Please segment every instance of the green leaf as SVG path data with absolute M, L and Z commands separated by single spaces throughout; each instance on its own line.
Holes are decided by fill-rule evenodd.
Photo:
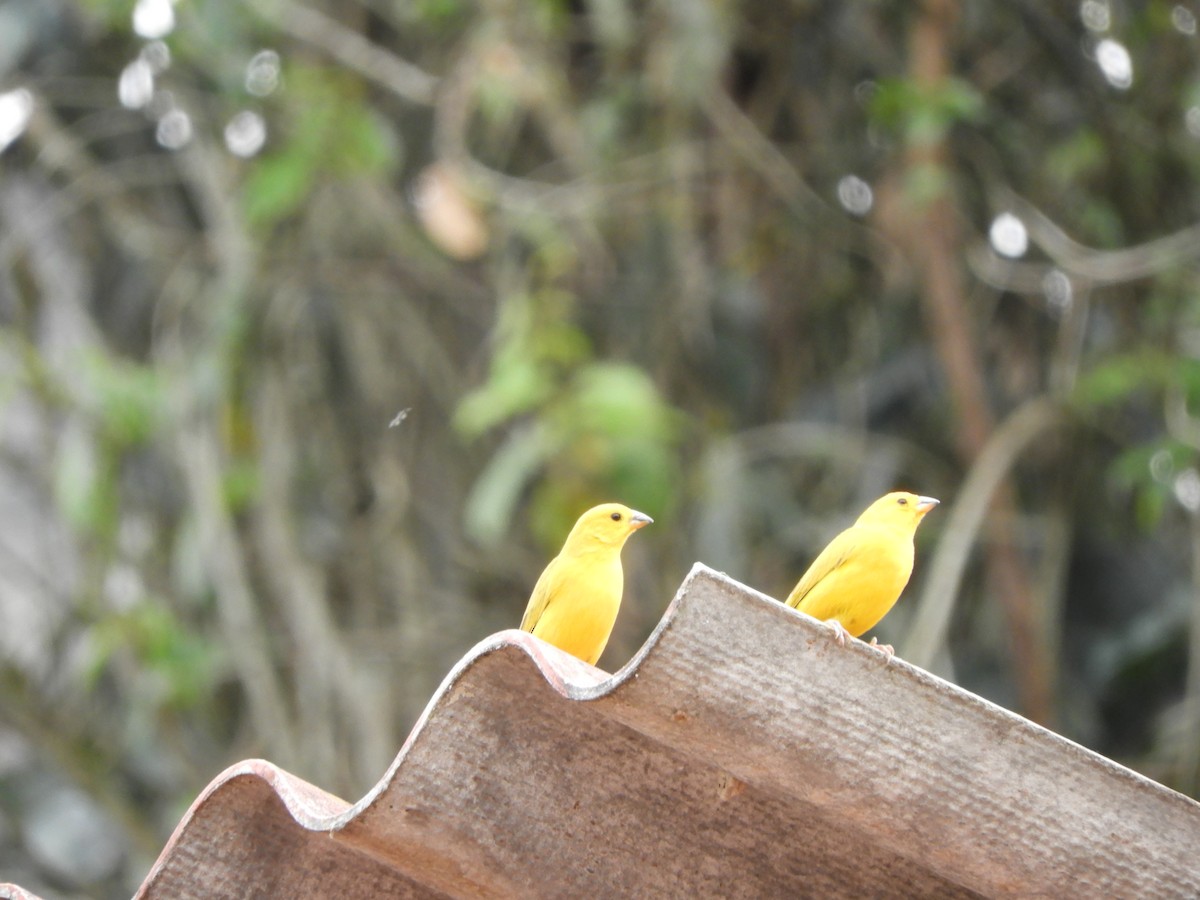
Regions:
M 1168 383 L 1177 368 L 1179 360 L 1157 352 L 1140 352 L 1131 354 L 1114 356 L 1095 366 L 1081 376 L 1076 386 L 1073 398 L 1078 405 L 1085 409 L 1107 406 L 1123 401 L 1135 393 L 1150 388 L 1159 388 Z
M 1169 484 L 1176 473 L 1181 471 L 1191 464 L 1195 454 L 1190 448 L 1176 441 L 1165 439 L 1136 446 L 1120 454 L 1110 465 L 1109 472 L 1118 483 L 1128 487 L 1134 487 L 1144 483 L 1153 482 Z
M 455 415 L 455 425 L 466 437 L 475 437 L 515 417 L 541 406 L 552 397 L 563 373 L 587 355 L 590 345 L 581 330 L 569 322 L 569 314 L 574 305 L 574 297 L 566 292 L 548 289 L 534 297 L 518 294 L 510 297 L 503 307 L 497 327 L 497 347 L 487 382 L 461 400 Z
M 520 497 L 542 467 L 552 450 L 553 445 L 544 429 L 534 425 L 515 429 L 492 457 L 473 485 L 465 505 L 465 530 L 469 537 L 481 544 L 489 546 L 498 544 L 511 529 Z
M 614 437 L 633 435 L 656 440 L 666 440 L 672 436 L 678 423 L 673 411 L 662 399 L 648 375 L 637 367 L 622 363 L 596 363 L 585 367 L 577 374 L 568 400 L 558 419 L 562 430 L 596 431 Z
M 99 420 L 104 438 L 121 448 L 144 444 L 156 434 L 161 426 L 168 409 L 166 393 L 160 375 L 152 368 L 124 359 L 97 354 L 87 356 L 84 363 L 90 386 L 95 393 L 97 407 L 94 411 Z
M 868 113 L 876 124 L 903 133 L 910 142 L 916 144 L 927 144 L 937 142 L 953 124 L 960 122 L 976 122 L 983 117 L 986 105 L 982 96 L 970 83 L 960 79 L 950 78 L 932 87 L 920 87 L 906 79 L 886 79 L 879 82 L 870 102 Z
M 1066 140 L 1061 142 L 1052 148 L 1046 157 L 1045 170 L 1055 181 L 1066 184 L 1071 183 L 1096 172 L 1104 166 L 1107 156 L 1107 151 L 1104 143 L 1096 133 L 1089 129 L 1082 129 Z
M 142 678 L 140 683 L 154 686 L 158 705 L 179 709 L 194 707 L 205 699 L 212 685 L 218 654 L 215 648 L 203 638 L 195 635 L 161 602 L 148 600 L 126 611 L 106 617 L 93 626 L 89 633 L 91 657 L 83 670 L 84 683 L 93 686 L 115 658 L 123 654 L 132 659 L 151 679 Z
M 68 427 L 59 435 L 54 463 L 54 493 L 57 505 L 68 522 L 77 529 L 93 532 L 103 531 L 105 523 L 113 522 L 116 502 L 113 487 L 103 475 L 104 467 L 95 440 L 80 427 Z
M 413 5 L 413 9 L 417 18 L 431 24 L 449 23 L 461 16 L 465 10 L 465 5 L 462 0 L 417 0 Z
M 395 166 L 400 156 L 398 144 L 390 128 L 361 101 L 362 88 L 358 82 L 342 74 L 314 67 L 292 66 L 285 73 L 293 120 L 279 129 L 284 136 L 276 153 L 262 155 L 255 161 L 243 188 L 243 208 L 249 223 L 267 228 L 300 210 L 322 177 L 342 178 L 384 172 Z
M 252 225 L 268 227 L 289 216 L 302 206 L 312 189 L 315 175 L 313 161 L 305 154 L 290 152 L 279 155 L 261 157 L 255 164 L 243 188 L 243 207 L 246 218 Z
M 99 17 L 107 28 L 131 30 L 130 25 L 132 13 L 136 0 L 81 0 L 81 7 L 94 16 Z
M 529 411 L 550 395 L 551 381 L 548 370 L 530 358 L 518 356 L 497 362 L 487 383 L 465 397 L 459 404 L 454 421 L 456 428 L 467 437 L 476 437 L 519 414 Z
M 226 504 L 229 510 L 235 513 L 243 511 L 250 507 L 259 495 L 261 480 L 257 463 L 254 459 L 240 459 L 232 462 L 224 471 L 222 485 Z
M 367 109 L 356 105 L 352 105 L 342 111 L 333 124 L 333 133 L 337 138 L 329 145 L 329 157 L 331 169 L 337 174 L 345 176 L 383 172 L 392 167 L 398 160 L 398 147 L 391 133 L 380 120 Z

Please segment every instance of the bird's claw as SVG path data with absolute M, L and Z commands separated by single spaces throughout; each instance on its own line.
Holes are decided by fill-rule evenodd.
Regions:
M 885 655 L 886 659 L 890 662 L 895 652 L 893 646 L 889 644 L 879 644 L 876 637 L 871 637 L 870 646 L 877 648 Z
M 824 622 L 833 631 L 833 637 L 837 644 L 842 647 L 846 646 L 846 641 L 850 634 L 838 619 L 829 619 Z M 869 646 L 877 649 L 884 654 L 886 662 L 890 662 L 895 652 L 893 646 L 889 644 L 879 644 L 877 637 L 872 637 Z
M 833 632 L 833 636 L 835 641 L 839 646 L 844 647 L 848 636 L 848 632 L 838 619 L 828 619 L 825 623 Z

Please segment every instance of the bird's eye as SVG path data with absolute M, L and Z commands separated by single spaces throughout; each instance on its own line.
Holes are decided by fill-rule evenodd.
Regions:
M 908 500 L 902 497 L 897 500 L 898 504 L 902 506 L 907 505 Z
M 614 521 L 620 521 L 622 517 L 621 513 L 615 512 L 611 514 L 611 519 Z

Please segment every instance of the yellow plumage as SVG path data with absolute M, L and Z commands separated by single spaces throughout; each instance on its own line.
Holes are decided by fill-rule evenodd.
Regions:
M 647 516 L 620 504 L 610 503 L 592 508 L 582 515 L 571 530 L 560 553 L 549 563 L 535 585 L 520 626 L 524 630 L 593 665 L 603 652 L 617 617 L 623 593 L 623 572 L 620 553 L 629 535 L 653 520 Z
M 886 494 L 868 507 L 853 525 L 835 537 L 810 566 L 786 600 L 786 604 L 830 624 L 838 633 L 840 643 L 844 642 L 843 631 L 857 637 L 876 625 L 891 609 L 909 580 L 914 562 L 914 534 L 924 515 L 940 502 L 935 499 L 902 492 Z

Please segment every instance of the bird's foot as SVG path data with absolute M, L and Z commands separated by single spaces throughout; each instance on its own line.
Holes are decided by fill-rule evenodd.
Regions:
M 893 657 L 895 652 L 893 646 L 889 644 L 879 644 L 876 637 L 871 637 L 870 646 L 874 647 L 881 651 L 885 656 L 888 663 Z
M 846 629 L 838 619 L 829 619 L 824 622 L 832 631 L 835 642 L 840 646 L 845 647 L 847 638 L 851 636 Z

